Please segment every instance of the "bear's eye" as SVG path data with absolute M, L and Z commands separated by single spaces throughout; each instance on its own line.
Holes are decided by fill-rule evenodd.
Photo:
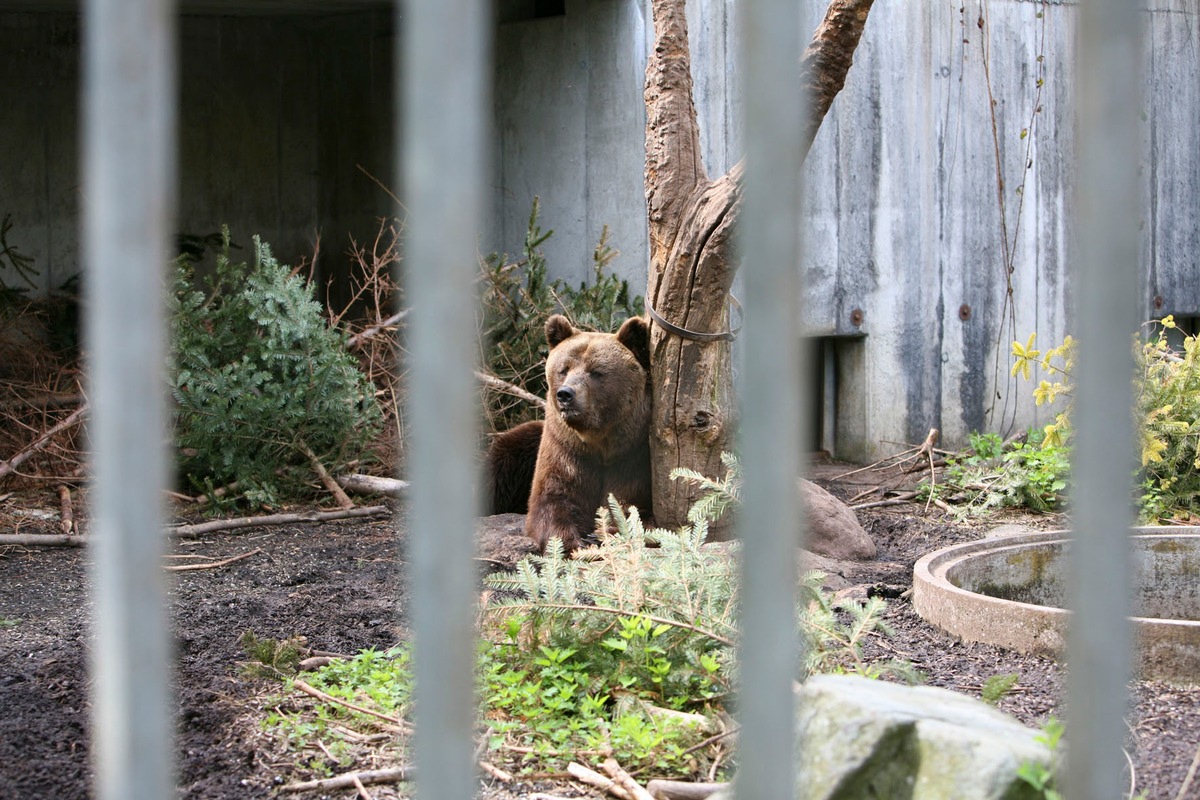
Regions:
M 606 374 L 603 370 L 598 370 L 594 369 L 589 371 L 590 377 L 598 379 L 604 378 Z

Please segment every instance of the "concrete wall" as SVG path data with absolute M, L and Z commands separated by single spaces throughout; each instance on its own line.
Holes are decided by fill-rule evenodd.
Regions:
M 320 235 L 325 273 L 344 271 L 351 237 L 362 240 L 374 235 L 377 218 L 391 212 L 388 196 L 358 169 L 359 164 L 387 184 L 392 184 L 392 35 L 390 13 L 361 12 L 327 17 L 186 16 L 181 20 L 179 149 L 180 181 L 178 232 L 203 235 L 230 224 L 235 241 L 248 245 L 251 234 L 260 234 L 288 264 L 311 254 Z M 77 14 L 0 13 L 0 215 L 12 214 L 8 243 L 34 259 L 41 289 L 57 287 L 80 270 L 79 213 L 87 191 L 78 178 L 80 31 Z
M 983 0 L 954 4 L 925 2 L 875 3 L 845 89 L 826 119 L 807 164 L 805 325 L 814 335 L 835 337 L 835 358 L 838 455 L 870 460 L 923 439 L 929 427 L 941 428 L 944 443 L 960 446 L 974 429 L 1010 432 L 1047 421 L 1052 412 L 1033 406 L 1031 384 L 1009 377 L 1010 343 L 1035 331 L 1044 350 L 1071 332 L 1069 264 L 1074 252 L 1068 220 L 1075 202 L 1071 167 L 1076 133 L 1071 102 L 1075 3 Z M 1200 4 L 1195 0 L 1152 0 L 1146 10 L 1145 142 L 1139 158 L 1144 176 L 1141 309 L 1146 319 L 1171 312 L 1192 318 L 1200 314 L 1200 222 Z M 699 109 L 707 163 L 728 166 L 737 148 L 712 141 L 737 141 L 737 102 L 728 97 L 736 19 L 731 0 L 697 0 L 689 8 Z M 806 25 L 805 37 L 819 22 L 819 7 Z M 724 21 L 725 33 L 710 30 L 714 21 Z
M 805 168 L 810 200 L 801 223 L 806 231 L 804 322 L 832 361 L 810 387 L 834 422 L 824 435 L 841 456 L 871 460 L 940 427 L 946 444 L 959 446 L 973 429 L 1008 432 L 1047 420 L 1030 398 L 1031 386 L 1008 376 L 1010 342 L 1037 331 L 1039 344 L 1050 347 L 1069 332 L 1073 124 L 1071 101 L 1075 5 L 1061 1 L 973 0 L 963 3 L 876 3 L 845 89 L 824 124 Z M 180 231 L 207 233 L 230 221 L 241 239 L 260 232 L 288 262 L 307 254 L 320 231 L 326 272 L 341 271 L 350 237 L 367 239 L 391 203 L 357 165 L 390 184 L 392 119 L 391 16 L 385 11 L 325 17 L 186 17 L 182 23 Z M 643 182 L 643 70 L 652 35 L 648 0 L 567 0 L 562 4 L 509 2 L 496 35 L 495 226 L 480 234 L 479 249 L 519 253 L 532 198 L 541 196 L 541 226 L 556 232 L 545 248 L 552 274 L 576 283 L 590 279 L 590 256 L 605 223 L 621 256 L 613 266 L 640 293 L 645 282 L 647 253 Z M 0 13 L 0 214 L 13 214 L 9 243 L 34 258 L 45 285 L 56 286 L 78 270 L 77 215 L 85 191 L 78 185 L 77 118 L 79 28 L 74 15 Z M 1150 0 L 1146 21 L 1145 137 L 1140 159 L 1144 180 L 1142 313 L 1200 317 L 1200 227 L 1200 0 Z M 710 175 L 720 175 L 741 156 L 736 0 L 688 0 L 702 150 Z M 819 8 L 805 24 L 805 37 L 818 22 Z
M 543 247 L 551 273 L 574 284 L 591 280 L 591 256 L 605 224 L 609 227 L 609 244 L 622 252 L 611 270 L 629 279 L 635 295 L 645 292 L 648 246 L 643 182 L 645 114 L 642 93 L 645 60 L 644 29 L 648 18 L 636 2 L 628 0 L 566 0 L 565 14 L 503 23 L 497 28 L 495 101 L 496 125 L 494 229 L 482 238 L 481 249 L 520 254 L 534 197 L 539 197 L 541 228 L 555 232 Z

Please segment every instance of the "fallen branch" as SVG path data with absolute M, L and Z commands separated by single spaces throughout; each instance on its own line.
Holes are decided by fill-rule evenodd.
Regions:
M 656 800 L 651 794 L 625 771 L 615 759 L 610 756 L 603 761 L 600 767 L 612 778 L 614 782 L 627 792 L 633 800 Z
M 400 767 L 388 769 L 362 771 L 329 778 L 284 785 L 278 791 L 284 793 L 293 793 L 309 791 L 319 791 L 336 789 L 355 788 L 356 782 L 366 785 L 375 784 L 404 782 L 413 780 L 415 773 L 414 767 Z
M 395 732 L 412 733 L 412 726 L 403 719 L 366 708 L 335 697 L 321 691 L 301 680 L 293 679 L 293 687 L 322 701 L 342 706 L 356 712 L 373 717 L 388 723 L 396 728 Z
M 7 461 L 0 461 L 0 480 L 16 470 L 23 463 L 36 453 L 45 447 L 52 438 L 59 433 L 72 427 L 80 422 L 89 409 L 89 405 L 84 403 L 66 418 L 41 434 L 35 441 Z
M 318 457 L 304 441 L 298 441 L 298 448 L 308 459 L 312 468 L 328 491 L 332 494 L 339 507 L 343 509 L 349 509 L 354 507 L 354 503 L 328 472 Z
M 853 510 L 859 510 L 871 508 L 884 507 L 905 504 L 917 498 L 918 493 L 913 491 L 900 494 L 893 498 L 848 506 Z
M 78 405 L 84 401 L 84 396 L 80 394 L 65 394 L 43 393 L 27 397 L 20 397 L 10 400 L 0 401 L 0 410 L 6 411 L 17 408 L 47 409 Z
M 383 494 L 395 497 L 400 497 L 406 494 L 410 486 L 409 482 L 393 478 L 383 477 L 355 473 L 337 476 L 336 480 L 345 491 L 360 494 Z
M 60 521 L 59 526 L 64 535 L 71 535 L 75 528 L 73 513 L 73 506 L 69 487 L 61 484 L 58 488 L 58 492 L 60 500 Z
M 570 762 L 567 768 L 570 775 L 580 782 L 609 793 L 621 800 L 633 800 L 632 796 L 621 786 L 609 778 L 575 762 Z
M 657 779 L 649 781 L 646 788 L 656 800 L 704 800 L 716 792 L 727 787 L 729 783 L 709 783 L 687 782 Z
M 193 564 L 173 566 L 165 566 L 164 570 L 172 572 L 194 571 L 203 570 L 217 569 L 264 552 L 261 548 L 255 548 L 257 549 L 219 561 L 200 564 Z
M 0 539 L 0 546 L 56 546 L 81 547 L 88 543 L 89 537 L 80 535 L 51 535 L 29 534 L 1 534 Z
M 350 518 L 381 517 L 390 515 L 391 511 L 386 505 L 369 506 L 333 511 L 315 511 L 224 519 L 203 523 L 179 525 L 166 529 L 169 535 L 180 538 L 192 538 L 212 532 L 233 530 L 240 528 L 269 526 L 296 523 L 319 522 Z
M 476 370 L 474 373 L 476 378 L 487 387 L 522 399 L 539 408 L 545 408 L 545 399 L 535 395 L 520 387 L 489 374 Z
M 503 783 L 511 783 L 514 777 L 509 773 L 486 761 L 480 760 L 477 763 L 482 770 Z

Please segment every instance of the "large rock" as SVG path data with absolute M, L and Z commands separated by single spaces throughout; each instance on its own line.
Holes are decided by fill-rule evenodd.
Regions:
M 800 690 L 797 730 L 799 749 L 796 795 L 799 800 L 857 800 L 864 798 L 919 800 L 1019 800 L 1041 796 L 1016 776 L 1021 765 L 1028 762 L 1051 764 L 1051 753 L 1036 739 L 1038 732 L 978 700 L 943 689 L 928 687 L 909 687 L 852 676 L 814 676 Z M 733 793 L 718 795 L 724 800 L 732 800 Z
M 806 549 L 821 555 L 840 560 L 867 560 L 876 558 L 876 545 L 859 523 L 853 511 L 844 503 L 820 487 L 806 480 L 800 479 L 798 483 L 808 511 L 808 523 Z

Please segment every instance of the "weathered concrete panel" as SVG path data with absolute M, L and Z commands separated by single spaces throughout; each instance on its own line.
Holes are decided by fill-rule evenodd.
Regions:
M 629 279 L 634 293 L 644 293 L 648 247 L 642 177 L 644 161 L 642 87 L 645 55 L 640 45 L 646 18 L 638 4 L 623 0 L 567 0 L 564 15 L 515 21 L 499 25 L 496 46 L 496 171 L 495 232 L 480 246 L 519 254 L 533 197 L 540 197 L 542 227 L 555 233 L 543 248 L 553 275 L 574 284 L 591 280 L 591 255 L 605 223 L 610 227 L 609 244 L 624 254 L 611 266 L 615 272 Z
M 350 236 L 362 240 L 374 234 L 378 218 L 392 212 L 388 196 L 357 169 L 360 164 L 385 183 L 392 184 L 391 13 L 366 12 L 333 17 L 184 17 L 181 24 L 179 149 L 180 181 L 178 232 L 204 235 L 228 222 L 238 243 L 246 244 L 254 233 L 271 242 L 281 259 L 292 263 L 311 254 L 318 235 L 322 235 L 321 277 L 345 270 Z M 58 286 L 79 271 L 79 208 L 87 194 L 78 177 L 79 18 L 75 14 L 0 13 L 0 153 L 0 215 L 13 215 L 9 243 L 34 260 L 42 290 Z

